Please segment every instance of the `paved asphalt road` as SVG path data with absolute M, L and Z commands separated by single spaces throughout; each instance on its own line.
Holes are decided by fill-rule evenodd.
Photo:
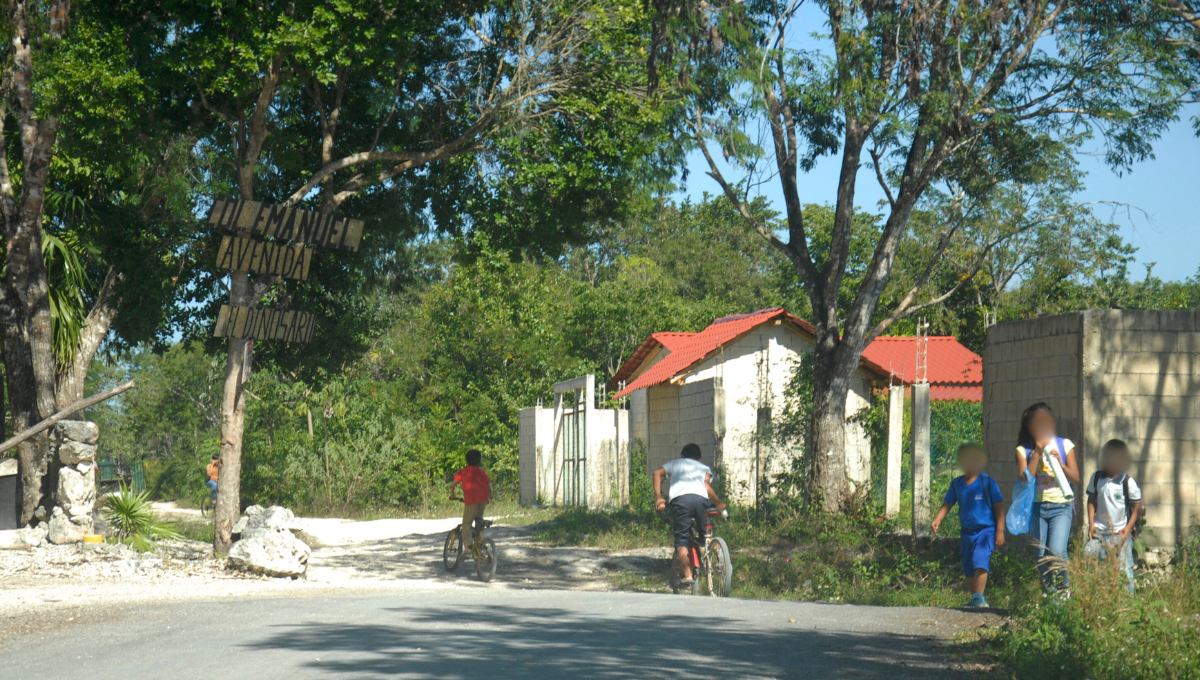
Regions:
M 444 678 L 458 680 L 597 678 L 871 678 L 935 680 L 966 677 L 946 664 L 935 638 L 984 621 L 955 610 L 887 608 L 616 593 L 497 589 L 478 587 L 309 596 L 185 602 L 115 610 L 109 617 L 89 617 L 54 631 L 0 640 L 0 679 L 81 678 L 92 680 L 219 679 L 286 680 L 305 679 Z

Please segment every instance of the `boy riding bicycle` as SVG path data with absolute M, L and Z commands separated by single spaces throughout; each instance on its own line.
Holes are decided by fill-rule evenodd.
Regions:
M 472 523 L 477 519 L 479 523 L 479 539 L 483 539 L 483 522 L 484 512 L 490 497 L 490 479 L 481 466 L 482 453 L 478 450 L 472 449 L 466 453 L 466 466 L 455 474 L 450 485 L 450 497 L 454 499 L 454 487 L 461 484 L 463 492 L 464 509 L 462 527 L 462 544 L 465 551 L 469 551 L 472 544 L 470 530 Z
M 692 562 L 688 554 L 689 539 L 693 526 L 700 530 L 705 526 L 705 513 L 713 506 L 722 511 L 727 507 L 720 499 L 711 485 L 712 469 L 700 462 L 701 451 L 698 445 L 690 443 L 683 447 L 680 458 L 669 462 L 653 472 L 653 482 L 657 511 L 666 509 L 668 500 L 663 498 L 661 487 L 663 476 L 669 477 L 669 500 L 672 509 L 675 553 L 683 572 L 682 585 L 690 585 L 694 580 Z

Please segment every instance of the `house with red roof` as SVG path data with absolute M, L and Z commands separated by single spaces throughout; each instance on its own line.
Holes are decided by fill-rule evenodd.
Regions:
M 926 379 L 930 384 L 930 399 L 936 401 L 964 400 L 975 402 L 982 402 L 982 358 L 963 345 L 954 336 L 932 336 L 925 339 L 927 363 Z M 918 337 L 880 337 L 867 346 L 862 355 L 865 360 L 889 373 L 891 384 L 910 384 L 918 380 Z
M 607 384 L 616 397 L 628 397 L 630 438 L 645 443 L 649 471 L 678 456 L 683 445 L 696 442 L 701 448 L 704 462 L 717 466 L 725 476 L 730 494 L 738 503 L 749 504 L 758 496 L 758 481 L 787 469 L 795 452 L 775 444 L 762 435 L 781 413 L 785 402 L 785 389 L 802 354 L 812 352 L 815 338 L 813 325 L 778 308 L 720 318 L 698 333 L 663 332 L 651 334 L 640 344 Z M 847 400 L 848 416 L 869 406 L 872 389 L 888 384 L 908 384 L 916 380 L 917 350 L 915 338 L 880 338 L 864 352 Z M 929 338 L 929 377 L 939 398 L 979 399 L 981 387 L 981 359 L 952 338 Z M 847 478 L 856 485 L 870 480 L 870 444 L 860 424 L 846 424 Z
M 785 389 L 802 354 L 813 351 L 815 335 L 811 324 L 778 308 L 719 318 L 699 333 L 654 333 L 647 337 L 607 384 L 617 397 L 629 397 L 630 437 L 645 442 L 649 470 L 677 457 L 683 444 L 698 443 L 704 461 L 720 468 L 732 498 L 746 505 L 758 496 L 758 481 L 787 469 L 794 453 L 769 441 L 763 434 L 784 409 Z M 866 483 L 870 476 L 870 445 L 861 425 L 847 424 L 847 476 L 853 483 Z M 846 402 L 849 415 L 869 406 L 872 387 L 887 381 L 888 371 L 864 359 Z

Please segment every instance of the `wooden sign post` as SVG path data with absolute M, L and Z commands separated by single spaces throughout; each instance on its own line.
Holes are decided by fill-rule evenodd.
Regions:
M 356 251 L 360 243 L 364 224 L 361 220 L 342 218 L 289 207 L 273 206 L 256 201 L 216 198 L 205 224 L 214 229 L 236 232 L 238 236 L 222 238 L 217 255 L 217 267 L 227 270 L 270 275 L 302 281 L 307 280 L 310 272 L 313 248 L 304 246 L 322 246 Z M 222 305 L 214 331 L 214 337 L 273 340 L 310 343 L 315 330 L 315 315 L 307 312 L 231 305 Z M 291 241 L 291 245 L 254 237 Z

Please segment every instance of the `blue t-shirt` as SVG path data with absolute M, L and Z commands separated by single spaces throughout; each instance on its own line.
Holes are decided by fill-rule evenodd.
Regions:
M 981 474 L 971 484 L 967 484 L 963 475 L 953 480 L 944 498 L 944 503 L 959 505 L 960 524 L 964 532 L 972 533 L 984 528 L 996 526 L 992 505 L 1003 501 L 1003 496 L 996 481 L 987 474 Z

